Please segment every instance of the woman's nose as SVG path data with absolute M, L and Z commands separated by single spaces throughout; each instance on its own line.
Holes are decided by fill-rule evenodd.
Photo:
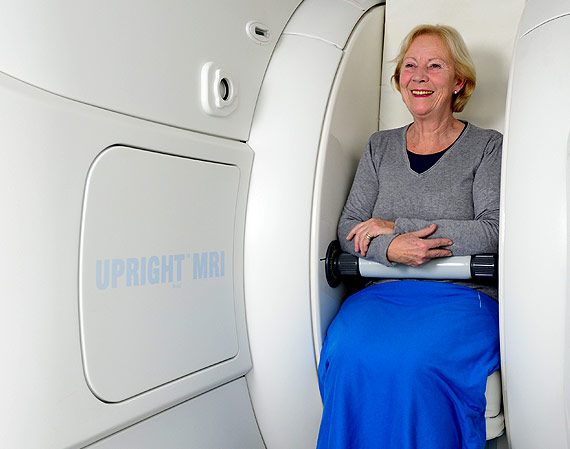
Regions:
M 427 74 L 426 69 L 418 66 L 414 72 L 412 79 L 416 82 L 427 81 Z

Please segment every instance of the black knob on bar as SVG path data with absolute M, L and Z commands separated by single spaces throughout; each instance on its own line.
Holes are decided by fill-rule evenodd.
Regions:
M 325 271 L 328 284 L 332 287 L 337 287 L 341 282 L 344 276 L 359 276 L 360 274 L 358 268 L 358 257 L 342 251 L 338 240 L 334 240 L 329 245 L 327 249 L 325 265 Z
M 472 278 L 474 279 L 487 280 L 492 280 L 497 279 L 498 261 L 498 254 L 478 254 L 471 257 L 470 269 Z

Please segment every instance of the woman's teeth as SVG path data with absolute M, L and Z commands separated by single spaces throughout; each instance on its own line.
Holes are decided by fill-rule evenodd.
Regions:
M 418 96 L 425 96 L 429 95 L 433 93 L 433 91 L 425 90 L 412 90 L 412 94 Z

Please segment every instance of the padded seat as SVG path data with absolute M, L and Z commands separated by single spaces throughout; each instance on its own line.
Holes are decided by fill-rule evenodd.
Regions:
M 485 414 L 486 422 L 486 430 L 487 440 L 493 439 L 501 435 L 504 431 L 504 415 L 502 409 L 502 399 L 501 376 L 499 369 L 488 377 L 486 390 L 485 394 L 487 402 Z

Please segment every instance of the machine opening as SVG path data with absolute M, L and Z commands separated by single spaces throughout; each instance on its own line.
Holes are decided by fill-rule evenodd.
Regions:
M 222 100 L 227 101 L 229 100 L 231 90 L 230 89 L 230 83 L 228 79 L 223 77 L 220 81 L 219 88 L 219 93 Z

